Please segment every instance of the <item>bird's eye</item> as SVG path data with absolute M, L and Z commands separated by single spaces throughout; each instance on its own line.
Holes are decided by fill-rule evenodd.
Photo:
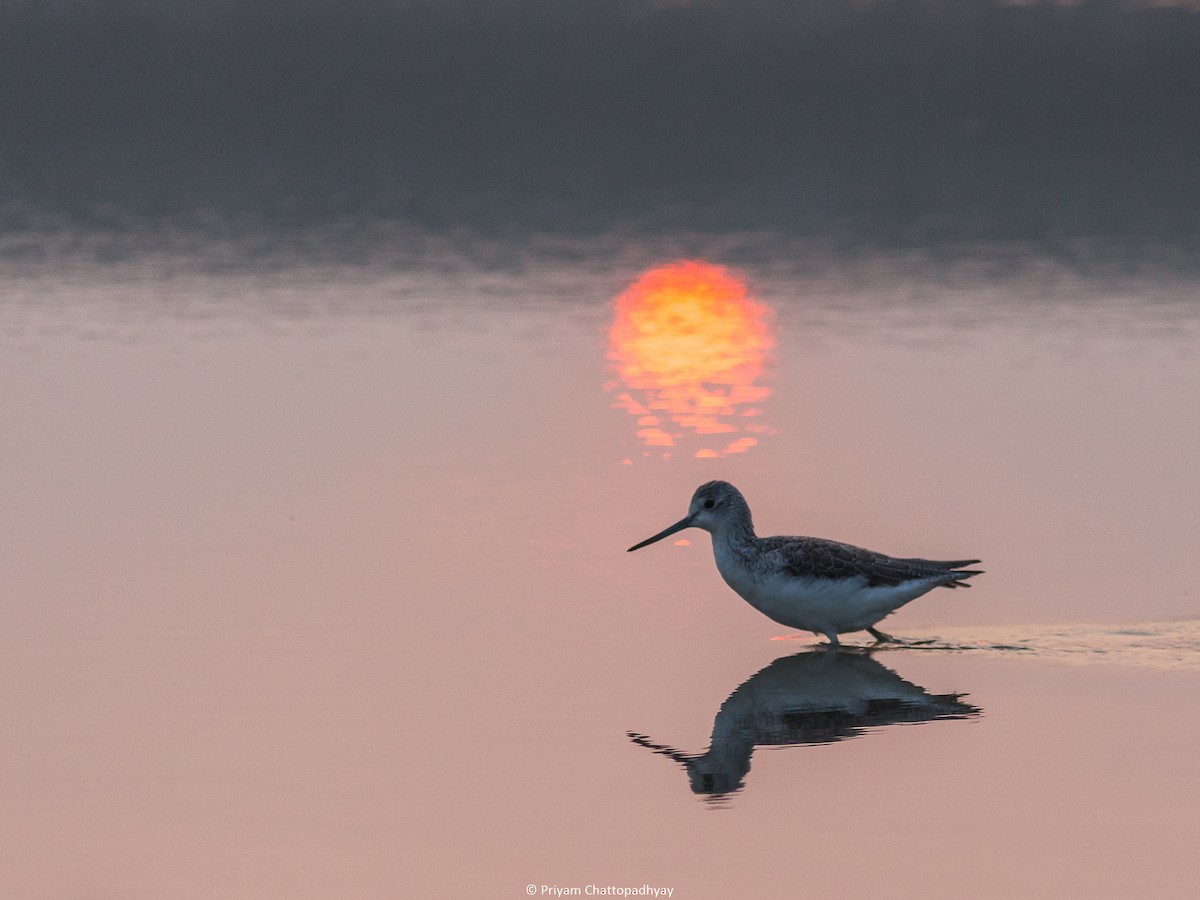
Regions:
M 703 505 L 705 509 L 712 509 L 715 505 L 715 501 L 711 499 L 708 499 L 704 501 Z

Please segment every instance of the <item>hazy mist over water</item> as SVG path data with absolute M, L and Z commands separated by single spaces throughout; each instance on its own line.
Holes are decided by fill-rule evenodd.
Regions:
M 5 3 L 0 12 L 0 209 L 10 230 L 61 220 L 124 227 L 132 221 L 178 219 L 208 227 L 246 219 L 292 224 L 380 218 L 444 229 L 599 232 L 615 227 L 776 230 L 844 239 L 926 243 L 984 239 L 1065 240 L 1102 237 L 1136 245 L 1195 246 L 1200 228 L 1200 9 L 1094 0 L 1077 5 L 1012 5 L 983 0 L 749 2 L 383 2 L 79 2 Z

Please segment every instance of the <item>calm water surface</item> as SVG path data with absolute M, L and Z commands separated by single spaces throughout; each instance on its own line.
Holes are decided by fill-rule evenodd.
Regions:
M 8 253 L 0 311 L 0 541 L 5 549 L 0 632 L 0 786 L 4 799 L 0 895 L 13 898 L 518 897 L 591 886 L 673 888 L 673 897 L 788 896 L 1190 896 L 1199 816 L 1198 602 L 1192 569 L 1200 518 L 1200 283 L 1179 276 L 1078 268 L 995 248 L 949 259 L 920 254 L 833 255 L 751 239 L 738 243 L 477 245 L 469 255 L 432 244 L 347 258 L 205 246 L 104 254 L 88 243 Z M 829 654 L 755 613 L 720 582 L 702 532 L 627 556 L 623 549 L 681 517 L 696 484 L 729 479 L 746 493 L 761 533 L 821 534 L 902 555 L 985 560 L 972 591 L 935 591 L 886 621 L 888 631 L 928 642 L 911 648 Z

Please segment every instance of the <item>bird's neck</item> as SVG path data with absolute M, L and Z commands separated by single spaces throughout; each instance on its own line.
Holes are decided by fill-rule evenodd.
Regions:
M 757 540 L 752 521 L 747 509 L 743 515 L 739 515 L 725 520 L 721 523 L 721 527 L 712 532 L 713 544 L 722 543 L 735 550 L 752 546 Z

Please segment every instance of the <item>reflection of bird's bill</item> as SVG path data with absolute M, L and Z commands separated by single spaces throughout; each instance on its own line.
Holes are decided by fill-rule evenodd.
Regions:
M 656 542 L 691 526 L 694 517 L 689 515 L 661 532 L 628 548 L 627 552 L 631 552 Z
M 675 761 L 685 765 L 695 757 L 667 745 L 654 743 L 648 736 L 631 731 L 627 731 L 627 736 L 633 742 L 652 751 L 657 754 L 665 756 Z

